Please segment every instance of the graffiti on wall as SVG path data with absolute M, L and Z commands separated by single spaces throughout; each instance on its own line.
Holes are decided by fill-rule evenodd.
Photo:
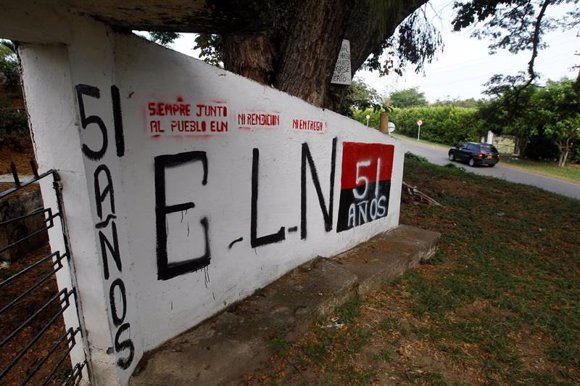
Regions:
M 117 364 L 121 369 L 127 369 L 132 364 L 135 353 L 135 347 L 130 335 L 131 324 L 126 320 L 128 307 L 125 283 L 123 279 L 123 261 L 119 243 L 119 230 L 117 226 L 116 204 L 113 177 L 109 168 L 101 159 L 110 151 L 109 141 L 110 132 L 101 116 L 88 113 L 85 107 L 86 98 L 101 99 L 101 93 L 99 88 L 84 84 L 75 86 L 82 130 L 90 130 L 97 131 L 99 139 L 90 143 L 82 143 L 82 151 L 85 157 L 92 162 L 96 163 L 93 175 L 93 181 L 95 210 L 99 221 L 94 226 L 99 239 L 100 255 L 103 267 L 103 277 L 109 288 L 108 301 L 111 321 L 114 327 L 114 351 L 118 355 Z M 116 157 L 124 157 L 125 149 L 119 90 L 114 84 L 111 89 L 113 124 L 113 132 Z
M 372 144 L 349 142 L 344 142 L 343 147 L 341 187 L 337 231 L 342 232 L 367 223 L 387 216 L 390 190 L 390 184 L 393 162 L 394 146 L 385 144 Z
M 277 112 L 241 112 L 236 115 L 236 122 L 239 130 L 251 130 L 263 128 L 276 128 L 280 126 L 280 114 Z
M 152 101 L 147 104 L 147 125 L 150 136 L 191 136 L 225 134 L 229 132 L 228 121 L 228 108 L 222 101 L 190 103 L 186 102 L 183 97 L 177 97 L 175 101 L 168 102 L 164 101 Z
M 195 202 L 189 201 L 180 203 L 170 204 L 166 203 L 166 185 L 165 172 L 167 168 L 199 164 L 203 169 L 203 178 L 200 182 L 203 186 L 207 185 L 208 177 L 208 161 L 206 152 L 200 151 L 192 151 L 169 155 L 164 155 L 156 156 L 154 160 L 155 183 L 157 250 L 158 279 L 162 280 L 166 280 L 207 267 L 210 263 L 209 225 L 209 221 L 207 217 L 202 217 L 199 221 L 205 243 L 203 255 L 179 260 L 172 259 L 173 262 L 169 262 L 168 249 L 168 233 L 167 216 L 172 213 L 183 212 L 195 208 Z
M 156 227 L 158 280 L 167 280 L 205 268 L 211 263 L 211 241 L 209 237 L 211 223 L 207 216 L 200 217 L 198 231 L 203 235 L 197 240 L 204 240 L 203 254 L 197 257 L 169 256 L 168 251 L 168 234 L 173 231 L 167 221 L 167 216 L 172 213 L 182 212 L 195 209 L 196 205 L 193 199 L 195 193 L 189 190 L 183 193 L 184 198 L 183 202 L 171 203 L 166 203 L 167 189 L 165 175 L 166 169 L 179 166 L 188 167 L 200 167 L 203 171 L 203 177 L 199 183 L 201 187 L 206 186 L 211 177 L 210 172 L 211 168 L 206 151 L 191 151 L 182 153 L 156 156 L 154 161 L 155 167 Z M 330 232 L 333 228 L 334 181 L 335 177 L 337 138 L 333 138 L 331 142 L 331 154 L 327 164 L 330 164 L 329 180 L 329 193 L 322 192 L 321 180 L 311 153 L 309 145 L 305 142 L 301 146 L 301 161 L 300 224 L 295 226 L 280 226 L 277 231 L 268 233 L 262 230 L 259 225 L 260 191 L 260 185 L 264 183 L 260 175 L 260 148 L 252 148 L 251 180 L 249 188 L 251 192 L 251 213 L 249 237 L 251 247 L 256 248 L 271 244 L 283 242 L 289 234 L 299 232 L 300 239 L 306 239 L 308 232 L 308 219 L 307 190 L 313 188 L 315 190 L 324 224 L 325 232 Z M 244 240 L 243 236 L 231 241 L 228 245 L 228 249 L 232 248 L 235 244 Z M 307 184 L 309 175 L 312 182 L 312 188 Z M 186 238 L 190 237 L 189 228 Z
M 326 132 L 327 123 L 323 121 L 311 119 L 301 119 L 295 118 L 297 119 L 292 119 L 292 124 L 291 126 L 293 130 L 304 132 L 311 132 L 322 133 Z
M 339 140 L 335 137 L 328 139 L 324 152 L 327 156 L 314 154 L 308 141 L 301 143 L 299 152 L 300 196 L 299 219 L 294 223 L 283 223 L 266 230 L 261 224 L 263 207 L 260 192 L 268 182 L 260 172 L 262 153 L 269 151 L 254 147 L 250 149 L 248 170 L 251 174 L 246 188 L 250 194 L 250 226 L 234 240 L 227 240 L 229 250 L 245 240 L 253 249 L 283 242 L 294 235 L 302 241 L 308 238 L 310 222 L 319 215 L 324 232 L 342 232 L 387 216 L 394 147 L 390 145 L 347 142 L 342 143 L 342 156 L 338 218 L 335 223 L 335 186 Z M 157 280 L 165 281 L 208 268 L 212 262 L 212 251 L 216 249 L 210 237 L 212 227 L 217 226 L 196 205 L 197 188 L 210 190 L 210 182 L 223 177 L 212 175 L 211 156 L 200 148 L 189 151 L 152 156 L 155 196 L 155 227 Z M 113 128 L 108 128 L 103 118 L 87 111 L 86 107 L 101 103 L 101 91 L 93 86 L 78 84 L 76 90 L 80 117 L 81 129 L 92 134 L 83 136 L 82 151 L 87 160 L 94 165 L 93 185 L 96 218 L 94 227 L 98 237 L 103 270 L 103 277 L 109 288 L 109 316 L 114 329 L 114 348 L 118 358 L 117 365 L 124 370 L 131 366 L 135 353 L 135 347 L 130 335 L 130 323 L 127 319 L 127 292 L 123 276 L 123 260 L 120 246 L 124 231 L 117 224 L 114 177 L 103 157 L 113 155 L 121 159 L 125 153 L 122 113 L 119 92 L 116 86 L 111 86 L 112 116 Z M 178 96 L 173 103 L 154 101 L 146 104 L 146 125 L 148 134 L 153 137 L 172 136 L 226 135 L 233 129 L 248 130 L 279 128 L 315 135 L 327 132 L 327 122 L 316 119 L 291 118 L 283 123 L 278 112 L 260 112 L 244 111 L 231 113 L 229 105 L 222 101 L 190 103 Z M 176 202 L 167 202 L 171 188 L 167 183 L 167 171 L 174 168 L 195 169 L 197 176 L 193 188 L 180 191 Z M 175 236 L 168 242 L 169 234 L 180 235 L 168 219 L 172 214 L 190 212 L 194 219 L 194 226 L 187 225 L 187 236 Z M 173 243 L 190 243 L 190 232 L 195 234 L 197 252 L 188 252 L 181 256 L 167 246 Z

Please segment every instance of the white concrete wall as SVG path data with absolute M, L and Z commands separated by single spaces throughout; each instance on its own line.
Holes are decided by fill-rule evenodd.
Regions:
M 41 45 L 31 40 L 21 48 L 26 93 L 41 170 L 56 167 L 63 177 L 63 194 L 82 308 L 90 346 L 94 384 L 124 384 L 145 352 L 191 327 L 316 256 L 332 256 L 398 224 L 403 164 L 402 146 L 392 138 L 329 111 L 321 110 L 280 92 L 129 35 L 118 35 L 99 23 L 67 14 L 60 26 L 71 33 L 63 45 Z

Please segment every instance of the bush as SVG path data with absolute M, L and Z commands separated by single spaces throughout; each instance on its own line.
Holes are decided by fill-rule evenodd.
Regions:
M 427 106 L 402 109 L 395 109 L 390 115 L 390 120 L 396 124 L 397 131 L 401 134 L 413 137 L 417 137 L 417 121 L 422 119 L 423 123 L 421 127 L 421 138 L 433 142 L 450 145 L 454 145 L 462 141 L 478 141 L 487 131 L 482 121 L 477 118 L 477 109 L 451 106 Z
M 411 160 L 413 160 L 419 163 L 428 163 L 428 160 L 424 157 L 420 156 L 410 152 L 406 152 L 405 155 L 405 159 L 406 161 Z
M 28 118 L 25 110 L 23 109 L 6 108 L 2 109 L 0 107 L 0 137 L 4 137 L 7 135 L 27 135 L 29 130 L 28 125 Z
M 529 142 L 525 149 L 524 156 L 529 159 L 536 160 L 543 160 L 554 161 L 558 159 L 560 152 L 558 146 L 550 139 L 544 136 L 537 135 L 532 137 Z

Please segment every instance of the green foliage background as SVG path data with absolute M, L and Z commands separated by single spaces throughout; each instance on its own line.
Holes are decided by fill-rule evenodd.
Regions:
M 397 131 L 402 134 L 413 137 L 417 135 L 417 121 L 422 119 L 423 123 L 421 127 L 421 138 L 433 142 L 445 144 L 455 144 L 464 140 L 476 141 L 488 131 L 482 121 L 477 118 L 477 109 L 460 107 L 446 106 L 427 106 L 425 107 L 416 107 L 404 109 L 394 109 L 390 116 L 390 120 L 396 124 Z
M 422 119 L 421 134 L 421 139 L 442 144 L 453 145 L 462 141 L 477 141 L 487 133 L 486 125 L 477 115 L 478 109 L 452 106 L 422 106 L 424 107 L 396 108 L 389 113 L 389 121 L 396 125 L 396 132 L 410 137 L 417 137 L 417 121 Z M 379 128 L 379 111 L 355 109 L 353 113 L 353 118 L 366 125 L 366 115 L 370 115 L 369 127 Z
M 18 60 L 16 56 L 16 47 L 12 42 L 0 39 L 0 139 L 6 135 L 24 135 L 28 133 L 28 118 L 24 108 L 22 92 L 20 86 L 20 70 Z

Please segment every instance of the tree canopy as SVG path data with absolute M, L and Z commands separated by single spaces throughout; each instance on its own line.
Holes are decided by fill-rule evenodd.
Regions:
M 253 31 L 220 33 L 217 25 L 213 34 L 207 23 L 196 40 L 196 46 L 201 49 L 202 57 L 213 64 L 223 63 L 226 69 L 287 92 L 316 105 L 337 110 L 347 92 L 347 87 L 329 83 L 343 38 L 351 42 L 351 66 L 354 72 L 363 67 L 385 73 L 400 72 L 401 66 L 412 65 L 417 70 L 432 59 L 442 45 L 441 37 L 427 16 L 424 7 L 428 0 L 287 0 L 278 2 L 242 2 L 235 12 L 241 13 L 252 4 L 254 15 L 262 21 L 254 25 Z M 557 20 L 547 17 L 548 8 L 567 3 L 577 4 L 579 0 L 463 0 L 455 2 L 456 18 L 451 22 L 455 30 L 473 27 L 475 37 L 489 39 L 490 50 L 507 49 L 513 52 L 527 50 L 531 52 L 527 70 L 527 83 L 532 83 L 537 76 L 534 70 L 534 63 L 540 49 L 545 47 L 544 34 L 556 28 L 570 28 L 579 24 L 579 11 L 572 12 Z
M 3 84 L 8 90 L 13 91 L 19 87 L 19 67 L 15 45 L 11 41 L 5 40 L 0 40 L 0 84 Z
M 374 111 L 376 111 L 383 107 L 385 100 L 376 90 L 369 86 L 364 81 L 355 78 L 349 88 L 344 98 L 338 112 L 347 116 L 352 116 L 352 109 L 366 110 L 366 109 L 370 108 Z
M 392 107 L 397 108 L 417 107 L 422 106 L 426 106 L 428 102 L 423 92 L 420 91 L 416 88 L 411 88 L 392 92 L 390 95 L 390 103 Z
M 494 94 L 493 99 L 480 109 L 480 118 L 485 121 L 489 128 L 499 134 L 506 134 L 514 136 L 516 140 L 517 152 L 525 154 L 527 145 L 534 138 L 554 143 L 558 149 L 560 167 L 565 164 L 573 147 L 580 139 L 580 84 L 577 80 L 563 79 L 559 81 L 548 81 L 545 87 L 541 87 L 531 84 L 525 88 L 517 87 L 504 83 L 490 87 L 489 92 Z

